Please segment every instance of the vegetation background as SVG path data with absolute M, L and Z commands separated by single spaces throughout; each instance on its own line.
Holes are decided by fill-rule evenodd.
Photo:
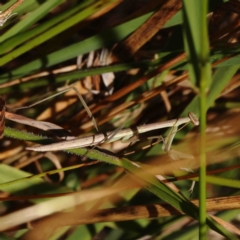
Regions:
M 239 14 L 240 4 L 238 0 L 225 1 L 221 0 L 207 1 L 171 0 L 167 1 L 141 0 L 134 1 L 112 0 L 93 1 L 61 0 L 41 1 L 33 0 L 1 1 L 0 20 L 4 20 L 9 7 L 16 6 L 9 17 L 0 29 L 0 92 L 2 100 L 1 113 L 1 128 L 6 117 L 6 125 L 1 143 L 0 186 L 1 191 L 0 220 L 1 239 L 112 239 L 236 239 L 239 234 L 239 132 L 240 83 L 239 78 Z M 200 128 L 187 125 L 175 135 L 172 150 L 168 155 L 162 149 L 162 143 L 148 136 L 166 136 L 169 132 L 161 130 L 142 136 L 140 141 L 129 143 L 118 142 L 102 144 L 100 148 L 86 148 L 55 152 L 41 153 L 26 150 L 27 146 L 58 141 L 61 133 L 75 136 L 97 132 L 77 94 L 81 93 L 102 132 L 187 116 L 191 110 L 200 118 Z M 15 111 L 24 106 L 29 106 L 72 85 L 78 92 L 71 90 L 28 108 Z M 189 190 L 192 180 L 197 182 L 191 196 Z M 65 131 L 56 129 L 56 125 L 61 126 Z M 204 214 L 210 211 L 215 217 Z M 200 211 L 198 201 L 192 199 L 200 199 Z

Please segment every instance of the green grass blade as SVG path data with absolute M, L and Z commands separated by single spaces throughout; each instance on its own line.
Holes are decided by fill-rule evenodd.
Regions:
M 240 181 L 235 179 L 229 179 L 221 177 L 213 176 L 207 176 L 207 182 L 213 184 L 223 186 L 234 188 L 240 188 Z
M 0 38 L 1 41 L 3 41 L 0 50 L 0 54 L 2 54 L 11 50 L 22 44 L 27 41 L 41 34 L 51 28 L 55 25 L 69 18 L 78 12 L 82 10 L 95 1 L 93 0 L 85 2 L 84 2 L 74 7 L 74 8 L 62 13 L 54 18 L 52 18 L 48 21 L 42 23 L 32 28 L 25 32 L 20 33 L 15 35 L 15 33 L 11 38 L 7 38 L 4 33 Z M 8 39 L 6 40 L 4 42 L 4 39 Z M 9 32 L 5 33 L 8 34 L 8 33 Z
M 73 44 L 67 47 L 50 54 L 46 56 L 46 62 L 45 67 L 49 67 L 62 62 L 73 58 L 78 56 L 78 55 L 87 53 L 94 50 L 104 47 L 109 44 L 112 44 L 123 39 L 137 28 L 150 17 L 150 13 L 141 17 L 128 22 L 107 31 L 103 33 L 89 38 L 82 41 L 78 43 Z M 33 72 L 42 68 L 42 59 L 37 59 L 19 68 L 12 71 L 10 75 L 14 77 L 12 78 L 16 78 L 23 77 L 26 73 L 26 69 L 28 73 Z M 9 61 L 16 55 L 18 56 L 21 52 L 25 52 L 27 50 L 23 45 L 23 47 L 12 52 L 0 59 L 0 66 L 5 63 Z M 9 74 L 5 74 L 0 76 L 0 81 L 1 83 L 9 81 Z M 32 47 L 34 47 L 34 41 L 38 46 L 39 41 L 35 38 L 32 42 Z M 102 41 L 103 38 L 106 41 Z
M 208 38 L 207 17 L 208 0 L 204 0 L 202 1 L 184 1 L 183 13 L 185 30 L 185 40 L 186 50 L 188 54 L 189 58 L 189 70 L 192 81 L 195 85 L 198 85 L 200 89 L 199 94 L 200 102 L 199 100 L 200 118 L 200 193 L 199 204 L 200 208 L 199 229 L 199 239 L 206 239 L 207 228 L 206 223 L 207 218 L 206 213 L 206 145 L 205 147 L 206 139 L 206 122 L 207 100 L 206 95 L 208 87 L 211 83 L 211 76 L 209 44 Z M 191 76 L 191 72 L 193 73 Z
M 239 65 L 232 65 L 234 66 L 218 68 L 214 74 L 213 77 L 213 81 L 208 94 L 207 99 L 207 108 L 210 108 L 214 103 L 214 102 L 218 97 L 222 91 L 226 86 L 237 71 L 239 69 Z
M 19 33 L 25 30 L 31 26 L 43 17 L 49 13 L 53 8 L 57 6 L 63 2 L 63 0 L 50 0 L 52 1 L 47 1 L 34 11 L 28 15 L 25 19 L 21 21 L 17 24 L 15 25 L 7 32 L 1 37 L 0 38 L 0 43 L 13 36 L 15 36 Z
M 41 44 L 52 38 L 58 34 L 63 32 L 65 30 L 85 19 L 90 16 L 97 11 L 96 10 L 96 9 L 100 9 L 110 3 L 114 1 L 112 0 L 110 1 L 105 2 L 107 3 L 102 4 L 102 2 L 98 2 L 85 9 L 78 14 L 76 14 L 62 23 L 51 29 L 45 32 L 40 36 L 42 37 L 37 37 L 28 42 L 28 44 L 25 44 L 17 49 L 4 56 L 0 61 L 0 66 L 1 66 L 7 63 L 13 59 Z

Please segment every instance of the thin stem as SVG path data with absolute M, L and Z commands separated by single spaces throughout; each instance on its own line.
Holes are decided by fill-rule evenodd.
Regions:
M 199 173 L 200 180 L 199 185 L 200 183 L 200 192 L 199 205 L 200 209 L 199 218 L 199 222 L 200 226 L 199 231 L 199 239 L 206 239 L 207 227 L 206 223 L 207 219 L 206 206 L 206 145 L 205 147 L 206 141 L 206 106 L 207 108 L 206 99 L 206 94 L 208 82 L 210 82 L 209 69 L 210 66 L 209 61 L 209 43 L 208 38 L 207 21 L 207 17 L 208 0 L 201 0 L 201 16 L 200 20 L 201 28 L 201 45 L 200 49 L 201 49 L 199 58 L 200 64 L 200 175 Z

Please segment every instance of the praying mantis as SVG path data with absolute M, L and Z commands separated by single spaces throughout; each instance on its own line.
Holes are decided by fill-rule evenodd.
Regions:
M 117 132 L 113 131 L 112 132 L 102 133 L 90 136 L 75 139 L 47 145 L 43 146 L 32 147 L 28 147 L 27 150 L 40 151 L 40 152 L 51 151 L 65 150 L 77 148 L 81 147 L 92 146 L 102 143 L 105 141 L 111 142 L 122 139 L 127 139 L 134 136 L 134 135 L 143 133 L 158 129 L 170 127 L 174 127 L 174 132 L 170 133 L 164 142 L 163 146 L 163 150 L 167 152 L 170 150 L 173 139 L 177 131 L 178 126 L 191 122 L 196 126 L 200 124 L 196 116 L 191 112 L 189 112 L 188 117 L 170 120 L 164 122 L 148 124 L 136 127 L 136 129 L 129 128 L 121 130 Z
M 170 120 L 164 122 L 148 124 L 136 127 L 135 129 L 131 128 L 124 129 L 119 131 L 114 131 L 105 133 L 105 134 L 101 133 L 94 135 L 56 143 L 51 144 L 42 146 L 28 147 L 25 149 L 40 152 L 54 151 L 71 149 L 83 147 L 94 146 L 101 143 L 105 141 L 111 142 L 122 139 L 128 139 L 138 134 L 144 133 L 150 131 L 163 128 L 172 127 L 172 128 L 165 140 L 163 138 L 163 144 L 162 149 L 169 155 L 172 160 L 176 160 L 179 159 L 179 155 L 189 158 L 188 154 L 183 154 L 178 151 L 178 156 L 174 156 L 174 152 L 170 149 L 175 135 L 178 130 L 178 127 L 183 124 L 187 124 L 190 122 L 196 126 L 199 126 L 199 121 L 193 112 L 189 112 L 188 117 Z M 191 186 L 189 190 L 192 193 L 195 185 L 195 181 L 193 181 Z M 183 170 L 188 172 L 192 172 L 192 170 L 188 168 L 180 168 Z

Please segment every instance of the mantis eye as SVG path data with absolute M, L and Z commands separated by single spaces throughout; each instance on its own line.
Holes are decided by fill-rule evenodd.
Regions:
M 199 121 L 195 114 L 193 112 L 189 112 L 188 115 L 188 116 L 193 124 L 196 126 L 200 125 L 199 124 Z

